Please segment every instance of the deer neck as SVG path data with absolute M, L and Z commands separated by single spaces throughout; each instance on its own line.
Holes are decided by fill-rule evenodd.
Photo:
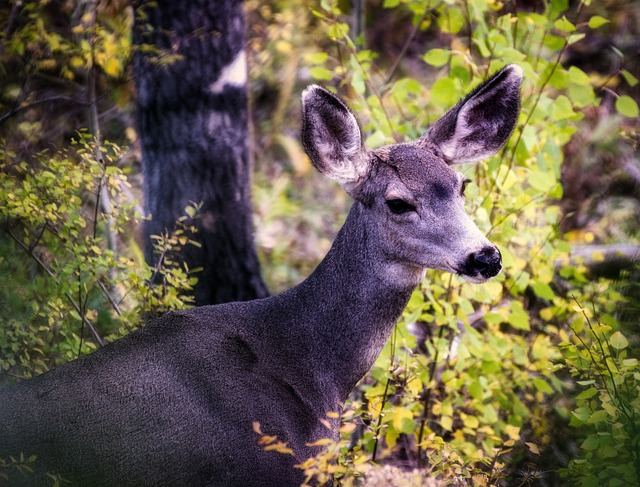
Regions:
M 413 290 L 424 276 L 424 270 L 391 262 L 384 256 L 372 231 L 364 222 L 364 206 L 357 201 L 352 208 L 329 253 L 307 280 L 295 288 L 298 299 L 307 306 L 302 309 L 311 314 L 305 332 L 311 365 L 315 368 L 314 375 L 337 395 L 343 402 L 352 388 L 363 376 L 375 361 L 407 303 Z

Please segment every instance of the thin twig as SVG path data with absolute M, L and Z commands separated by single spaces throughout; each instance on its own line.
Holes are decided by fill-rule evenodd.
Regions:
M 414 27 L 412 32 L 403 46 L 403 48 L 390 69 L 386 78 L 383 84 L 383 86 L 388 84 L 391 80 L 404 57 L 408 49 L 413 41 L 419 30 L 420 26 L 431 9 L 427 7 L 424 10 L 420 18 Z
M 378 445 L 380 440 L 379 435 L 382 425 L 382 421 L 383 411 L 389 397 L 388 392 L 391 380 L 391 376 L 387 378 L 384 392 L 383 393 L 383 398 L 380 409 L 375 430 L 375 438 L 371 461 L 375 461 Z M 393 374 L 395 359 L 395 354 L 397 339 L 397 327 L 394 327 L 393 333 L 391 337 L 390 350 L 391 348 L 389 363 L 389 373 Z
M 430 408 L 431 394 L 432 388 L 428 385 L 434 380 L 436 367 L 439 359 L 439 349 L 436 341 L 435 351 L 433 359 L 429 366 L 429 371 L 427 388 L 423 402 L 423 410 L 421 415 L 420 426 L 418 436 L 418 465 L 423 466 L 422 451 L 422 441 L 426 424 L 430 417 Z M 449 278 L 445 300 L 449 302 L 452 289 L 453 275 L 450 275 Z M 440 326 L 438 334 L 438 341 L 443 337 L 445 326 Z
M 118 316 L 122 316 L 122 312 L 118 304 L 110 293 L 102 282 L 98 279 L 96 279 L 96 282 L 100 288 Z
M 84 323 L 88 326 L 96 341 L 102 348 L 106 343 L 99 334 L 93 323 L 82 313 L 81 308 L 70 293 L 68 291 L 63 294 L 69 301 L 80 316 Z M 14 234 L 9 227 L 8 232 L 9 236 L 37 263 L 39 267 L 47 273 L 51 277 L 57 281 L 58 280 L 54 272 L 27 246 Z
M 68 101 L 80 105 L 85 105 L 85 103 L 72 97 L 64 95 L 57 95 L 39 99 L 25 105 L 21 105 L 12 107 L 8 112 L 0 116 L 0 125 L 4 124 L 7 120 L 19 113 L 19 112 L 30 109 L 36 106 L 46 103 L 60 101 Z

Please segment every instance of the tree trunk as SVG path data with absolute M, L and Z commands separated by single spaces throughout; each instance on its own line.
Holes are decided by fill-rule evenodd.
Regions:
M 171 230 L 190 202 L 203 203 L 199 218 L 193 222 L 199 230 L 194 237 L 201 245 L 200 249 L 190 245 L 184 246 L 181 256 L 191 269 L 201 267 L 195 292 L 196 304 L 201 305 L 265 297 L 268 293 L 261 276 L 253 239 L 248 140 L 247 72 L 244 45 L 244 14 L 241 0 L 198 0 L 187 2 L 161 0 L 148 5 L 142 1 L 136 1 L 136 24 L 134 30 L 134 42 L 137 46 L 134 65 L 137 94 L 137 118 L 142 154 L 146 214 L 152 218 L 145 225 L 145 257 L 151 265 L 156 261 L 150 236 Z M 150 44 L 161 52 L 145 49 Z

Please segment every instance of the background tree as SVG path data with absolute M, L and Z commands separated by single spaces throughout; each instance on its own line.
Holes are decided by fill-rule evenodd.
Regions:
M 152 236 L 171 230 L 190 202 L 202 205 L 198 216 L 192 223 L 198 231 L 189 237 L 198 244 L 183 247 L 179 256 L 192 272 L 199 268 L 194 292 L 197 305 L 263 298 L 268 292 L 262 278 L 253 240 L 252 210 L 250 196 L 251 167 L 249 155 L 247 80 L 243 2 L 239 0 L 179 2 L 163 0 L 156 2 L 137 2 L 134 41 L 137 46 L 134 65 L 137 96 L 136 107 L 143 166 L 145 210 L 150 219 L 144 225 L 146 259 L 152 266 L 159 257 L 154 254 Z

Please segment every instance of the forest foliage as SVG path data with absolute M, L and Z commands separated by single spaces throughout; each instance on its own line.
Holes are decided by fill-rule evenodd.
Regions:
M 505 269 L 494 281 L 474 286 L 454 276 L 429 270 L 377 362 L 352 394 L 342 416 L 342 440 L 317 457 L 300 461 L 310 480 L 325 482 L 331 474 L 349 486 L 365 475 L 375 479 L 374 463 L 422 469 L 415 486 L 427 475 L 446 483 L 465 485 L 549 485 L 612 486 L 640 483 L 639 269 L 630 265 L 611 276 L 596 275 L 589 263 L 605 259 L 601 253 L 582 261 L 571 252 L 578 244 L 638 243 L 639 190 L 624 167 L 638 167 L 638 62 L 619 29 L 638 34 L 640 9 L 624 2 L 498 2 L 494 0 L 383 0 L 359 10 L 346 2 L 323 0 L 314 3 L 246 0 L 252 100 L 254 111 L 256 167 L 254 199 L 257 240 L 267 281 L 277 291 L 302 279 L 324 254 L 350 203 L 336 187 L 318 180 L 298 142 L 298 96 L 305 83 L 318 82 L 346 97 L 361 123 L 369 147 L 414 139 L 474 86 L 508 62 L 524 68 L 522 111 L 514 135 L 498 156 L 461 170 L 473 181 L 466 190 L 466 208 L 480 229 L 501 249 Z M 26 378 L 87 353 L 141 325 L 149 316 L 190 305 L 188 293 L 198 275 L 179 263 L 179 247 L 192 244 L 190 218 L 197 218 L 198 202 L 187 209 L 174 234 L 156 236 L 156 250 L 162 257 L 154 269 L 145 264 L 137 237 L 142 217 L 136 198 L 140 187 L 130 72 L 132 10 L 123 2 L 24 2 L 1 6 L 0 68 L 4 79 L 0 95 L 0 265 L 3 324 L 0 328 L 1 382 Z M 617 176 L 591 184 L 633 190 L 579 199 L 578 175 L 606 170 Z M 623 38 L 607 55 L 617 60 L 604 70 L 583 54 L 599 36 Z M 292 454 L 274 438 L 264 443 L 281 454 Z M 172 62 L 172 52 L 158 52 L 158 63 Z

